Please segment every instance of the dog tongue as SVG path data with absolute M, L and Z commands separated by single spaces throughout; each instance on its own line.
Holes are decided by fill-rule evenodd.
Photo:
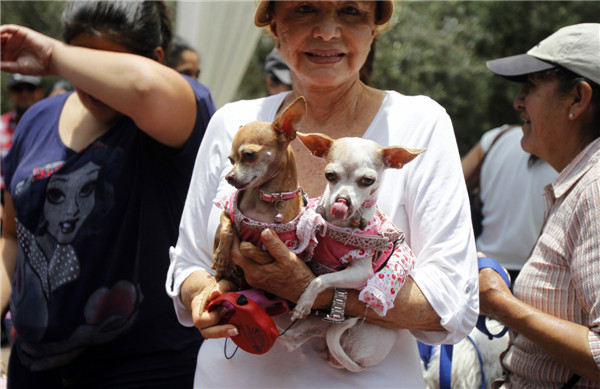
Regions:
M 348 211 L 348 207 L 345 200 L 344 199 L 340 199 L 332 206 L 331 213 L 336 219 L 344 219 L 346 216 Z

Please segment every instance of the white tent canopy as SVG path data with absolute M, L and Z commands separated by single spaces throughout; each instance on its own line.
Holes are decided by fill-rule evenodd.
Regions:
M 254 25 L 253 20 L 256 5 L 255 1 L 232 1 L 206 0 L 186 1 L 178 0 L 176 15 L 177 26 L 176 33 L 188 41 L 198 52 L 200 56 L 202 69 L 200 81 L 210 89 L 216 105 L 220 107 L 233 99 L 260 37 L 261 29 Z

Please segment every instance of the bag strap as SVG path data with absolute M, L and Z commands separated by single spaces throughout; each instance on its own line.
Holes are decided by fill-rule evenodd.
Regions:
M 466 181 L 467 191 L 471 192 L 479 186 L 481 170 L 486 157 L 494 145 L 500 138 L 500 137 L 513 128 L 517 127 L 517 125 L 509 125 L 509 126 L 501 130 L 496 136 L 493 140 L 488 149 L 483 155 L 476 166 L 472 173 L 465 179 Z
M 451 374 L 452 366 L 453 344 L 441 344 L 440 347 L 440 354 L 439 377 L 439 389 L 451 389 Z
M 440 348 L 439 382 L 439 389 L 451 389 L 451 372 L 452 370 L 453 344 L 442 344 Z M 480 352 L 474 340 L 470 336 L 466 336 L 473 346 L 476 352 L 479 362 L 481 378 L 481 384 L 479 389 L 485 389 L 486 383 L 483 360 Z

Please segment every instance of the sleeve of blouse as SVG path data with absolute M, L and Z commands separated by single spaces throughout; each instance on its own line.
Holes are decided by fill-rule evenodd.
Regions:
M 226 131 L 222 113 L 218 110 L 210 121 L 196 159 L 192 177 L 179 228 L 179 235 L 176 247 L 171 247 L 170 252 L 171 263 L 167 274 L 166 285 L 167 293 L 173 300 L 177 316 L 181 324 L 187 326 L 193 326 L 191 314 L 184 306 L 180 298 L 180 288 L 185 279 L 197 270 L 205 270 L 211 272 L 212 250 L 213 245 L 208 226 L 213 205 L 213 200 L 216 196 L 224 161 L 226 160 L 229 149 L 228 132 Z
M 427 141 L 427 150 L 409 178 L 406 207 L 411 234 L 410 246 L 417 255 L 416 265 L 410 274 L 433 308 L 441 319 L 440 323 L 447 331 L 426 331 L 416 330 L 410 331 L 420 340 L 429 344 L 456 343 L 465 338 L 474 327 L 479 313 L 479 298 L 477 257 L 471 222 L 469 201 L 462 172 L 459 153 L 450 118 L 441 107 Z
M 600 244 L 600 206 L 600 179 L 597 179 L 586 186 L 575 209 L 573 225 L 578 231 L 572 235 L 577 238 L 574 242 L 573 262 L 571 271 L 575 287 L 583 309 L 588 312 L 589 322 L 584 324 L 590 327 L 588 338 L 591 352 L 596 363 L 600 369 L 600 288 L 598 288 L 598 274 L 600 274 L 600 257 L 598 257 L 598 248 Z

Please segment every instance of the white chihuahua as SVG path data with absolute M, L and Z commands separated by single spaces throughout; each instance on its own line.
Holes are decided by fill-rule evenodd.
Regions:
M 329 288 L 362 289 L 361 300 L 374 309 L 378 303 L 385 306 L 386 300 L 380 302 L 382 295 L 389 294 L 389 287 L 379 288 L 374 272 L 380 269 L 395 281 L 396 293 L 401 287 L 414 264 L 414 256 L 404 241 L 403 233 L 394 226 L 375 205 L 384 170 L 388 168 L 400 168 L 424 151 L 395 146 L 383 147 L 374 142 L 360 138 L 343 138 L 336 140 L 322 134 L 296 134 L 313 155 L 327 159 L 325 174 L 328 184 L 325 191 L 318 201 L 310 201 L 297 229 L 310 228 L 315 230 L 315 243 L 308 246 L 307 257 L 314 258 L 308 263 L 317 276 L 302 294 L 294 310 L 292 319 L 300 319 L 308 316 L 318 294 Z M 381 361 L 389 352 L 395 341 L 396 331 L 365 322 L 357 326 L 358 318 L 346 319 L 339 310 L 326 318 L 335 324 L 326 323 L 312 315 L 278 339 L 290 351 L 312 337 L 324 335 L 330 353 L 327 357 L 332 365 L 354 371 L 360 371 Z M 377 312 L 383 314 L 393 305 L 393 296 L 387 300 L 388 306 Z

